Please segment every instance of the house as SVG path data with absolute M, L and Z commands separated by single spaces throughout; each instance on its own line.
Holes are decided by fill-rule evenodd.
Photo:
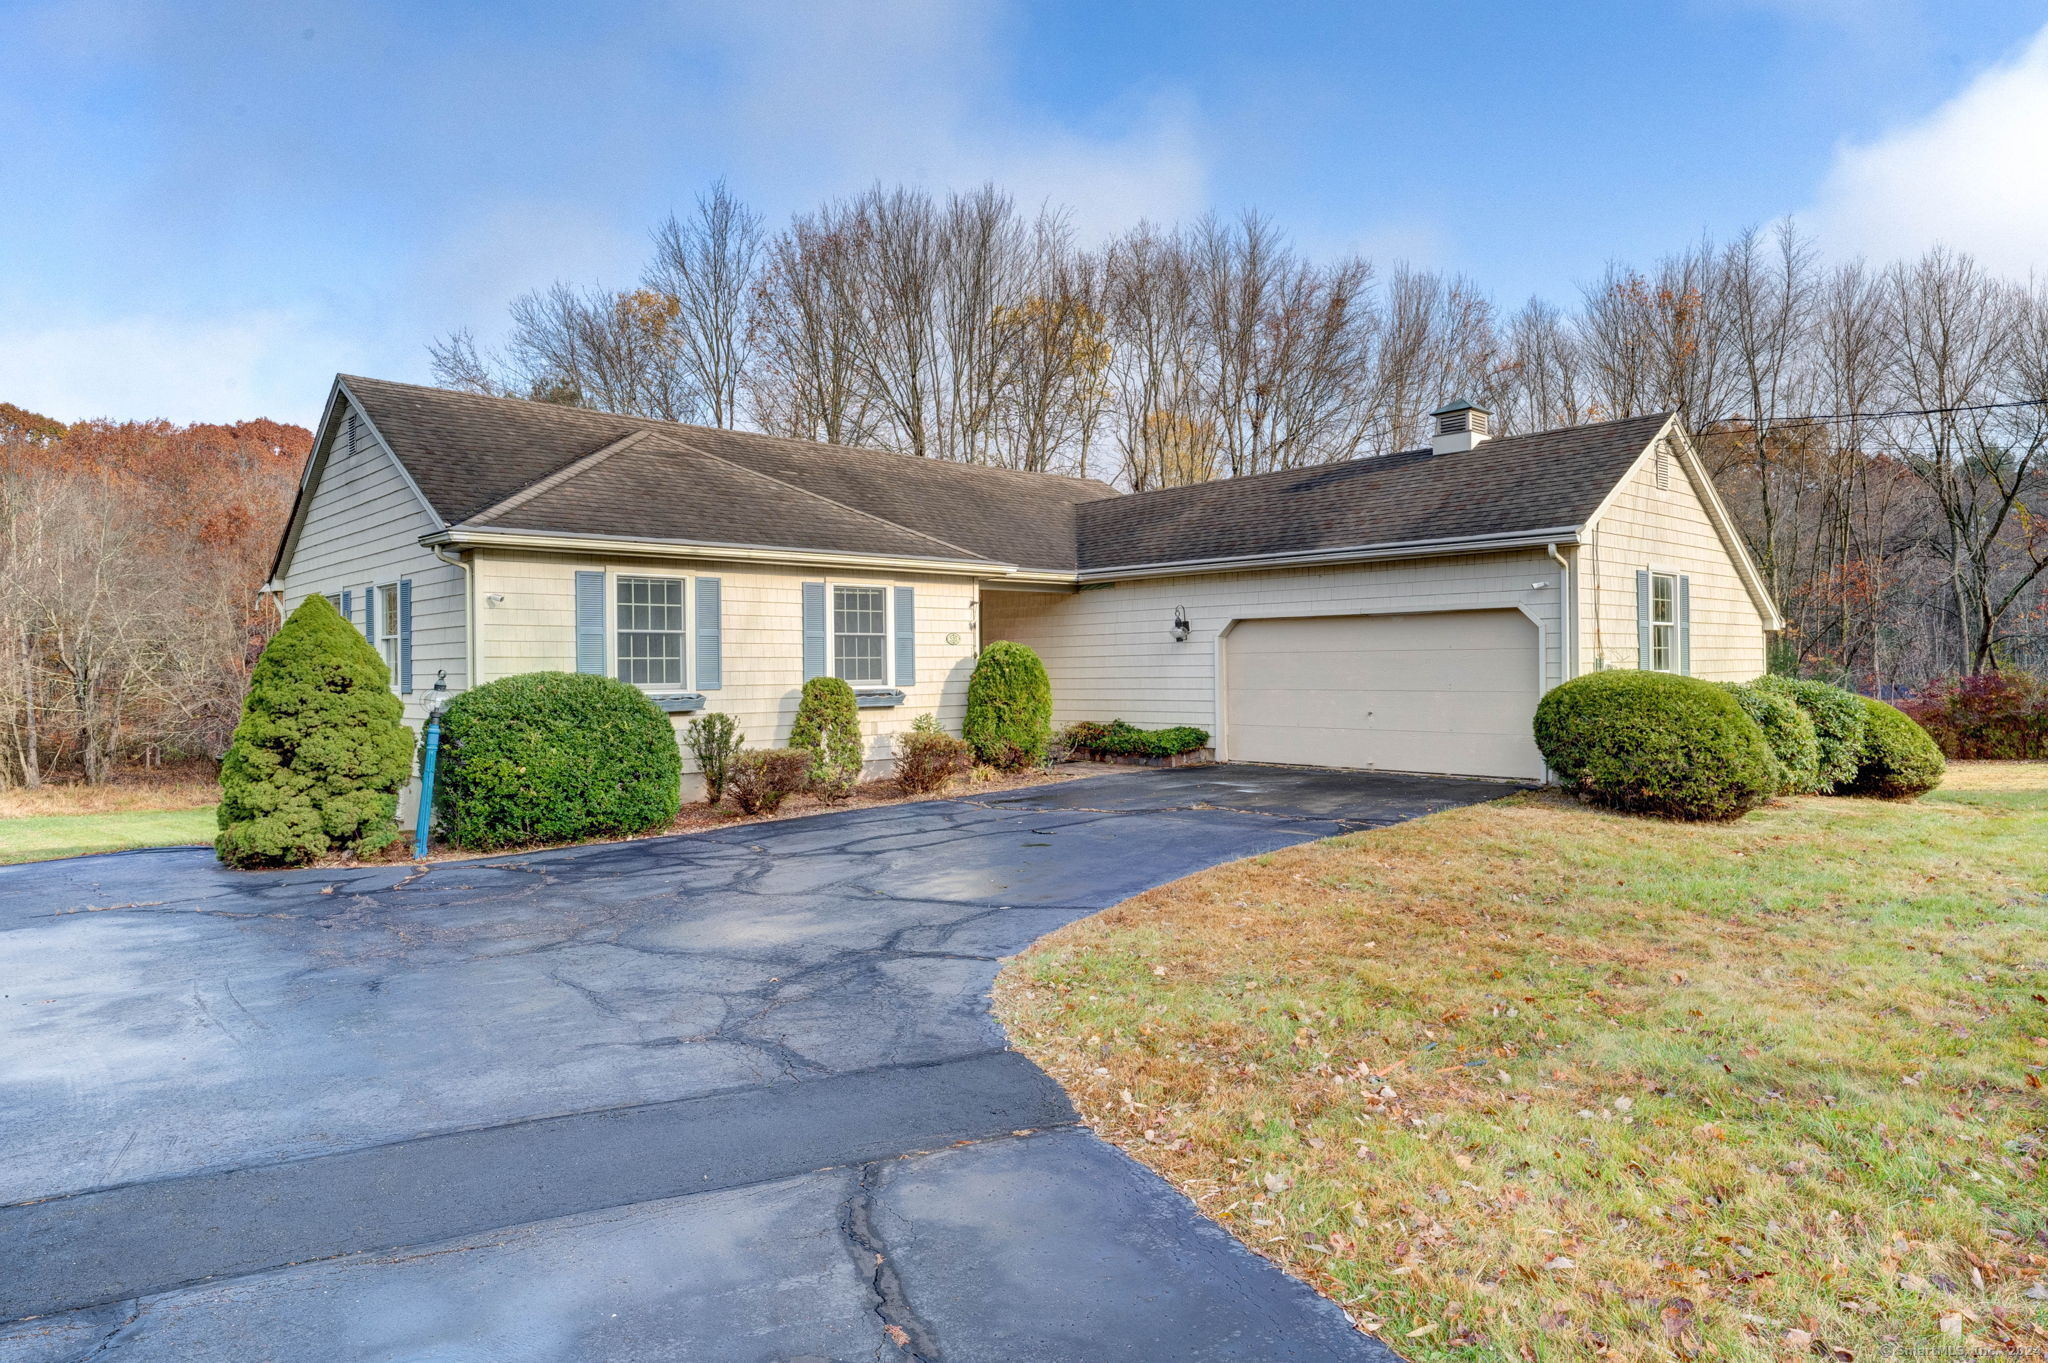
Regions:
M 1011 638 L 1037 649 L 1052 675 L 1058 723 L 1087 718 L 1207 728 L 1225 760 L 1540 778 L 1529 721 L 1544 689 L 1590 669 L 1643 667 L 1735 681 L 1759 674 L 1778 615 L 1687 435 L 1668 414 L 1489 440 L 1485 410 L 1460 402 L 1440 410 L 1430 449 L 1124 496 L 1099 481 L 966 465 L 346 376 L 336 379 L 269 587 L 287 612 L 312 592 L 328 594 L 383 652 L 416 726 L 436 693 L 541 668 L 611 673 L 643 689 L 680 722 L 709 709 L 733 714 L 754 747 L 784 743 L 804 679 L 840 675 L 858 691 L 871 761 L 887 762 L 892 736 L 926 712 L 958 731 L 971 664 L 984 642 Z

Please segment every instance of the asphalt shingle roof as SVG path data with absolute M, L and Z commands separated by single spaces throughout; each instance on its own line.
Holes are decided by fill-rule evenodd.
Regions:
M 1080 510 L 1079 543 L 1083 570 L 1326 550 L 1576 527 L 1585 523 L 1667 421 L 1668 413 L 1487 441 L 1467 451 L 1437 455 L 1427 449 L 1160 490 L 1093 502 Z
M 1469 451 L 1440 455 L 1424 450 L 1128 495 L 1095 481 L 1006 470 L 344 376 L 344 382 L 445 523 L 497 529 L 992 562 L 1059 572 L 1332 550 L 1574 527 L 1584 524 L 1668 419 L 1662 414 L 1485 442 Z

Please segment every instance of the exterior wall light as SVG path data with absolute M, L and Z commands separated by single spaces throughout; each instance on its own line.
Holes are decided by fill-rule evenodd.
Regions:
M 1174 642 L 1186 642 L 1190 637 L 1192 627 L 1184 607 L 1176 605 L 1171 633 Z

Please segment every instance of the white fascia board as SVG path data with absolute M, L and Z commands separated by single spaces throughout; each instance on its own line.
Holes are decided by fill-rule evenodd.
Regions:
M 1015 566 L 983 561 L 829 552 L 770 546 L 670 540 L 554 532 L 527 532 L 458 526 L 444 529 L 420 538 L 423 546 L 446 545 L 467 548 L 524 549 L 622 557 L 689 558 L 918 572 L 978 577 L 1007 577 L 1017 571 Z

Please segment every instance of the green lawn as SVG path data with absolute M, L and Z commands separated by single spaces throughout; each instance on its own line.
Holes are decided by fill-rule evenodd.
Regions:
M 143 847 L 212 842 L 216 832 L 214 806 L 194 808 L 0 818 L 0 865 Z
M 1892 1350 L 2048 1350 L 2048 764 L 1955 763 L 1947 786 L 1919 803 L 1786 799 L 1731 825 L 1682 825 L 1596 812 L 1553 795 L 1527 795 L 1215 868 L 1062 930 L 1005 969 L 997 999 L 1017 1043 L 1061 1079 L 1096 1129 L 1175 1182 L 1246 1242 L 1314 1282 L 1414 1360 L 1880 1359 Z

